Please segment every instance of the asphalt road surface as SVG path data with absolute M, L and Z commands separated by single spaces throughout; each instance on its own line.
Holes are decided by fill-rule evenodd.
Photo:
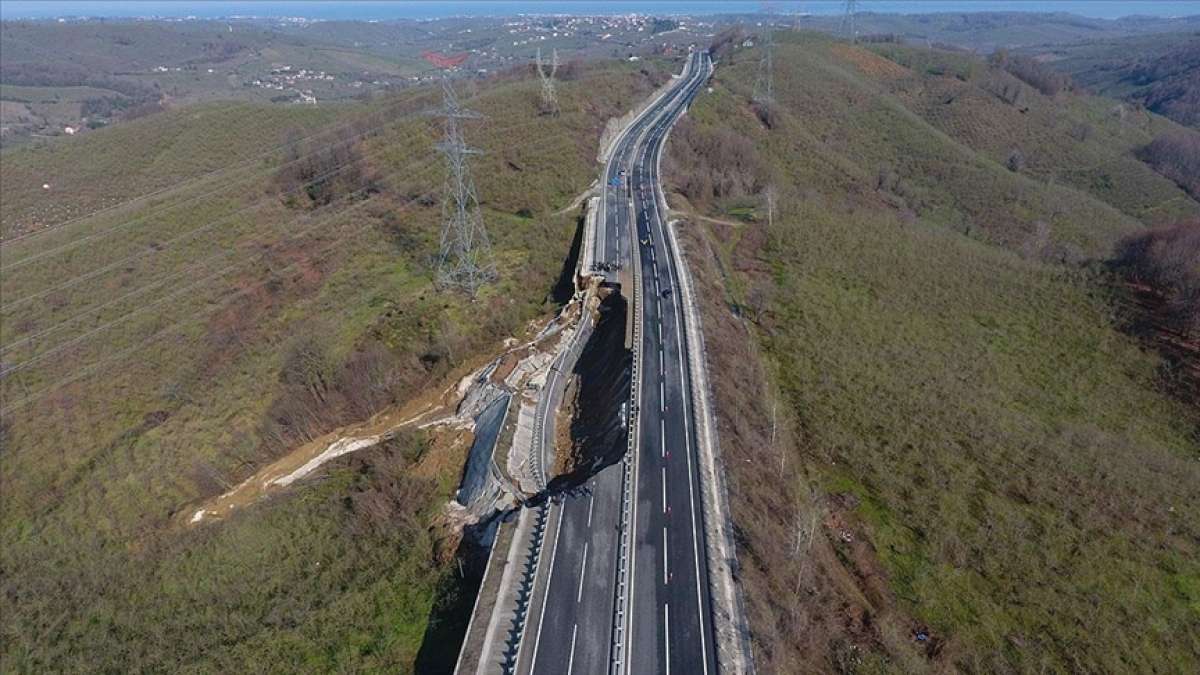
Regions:
M 685 356 L 687 347 L 676 277 L 657 197 L 658 163 L 666 133 L 707 79 L 710 64 L 706 53 L 694 53 L 672 91 L 652 105 L 618 141 L 603 175 L 605 195 L 597 230 L 596 261 L 639 266 L 642 282 L 641 382 L 635 400 L 640 441 L 632 465 L 631 501 L 632 544 L 627 561 L 630 582 L 621 595 L 617 581 L 621 539 L 623 463 L 609 466 L 551 508 L 551 527 L 558 535 L 542 554 L 549 567 L 546 592 L 535 622 L 525 630 L 518 671 L 558 675 L 574 673 L 715 673 L 715 649 L 708 591 L 696 441 Z M 629 610 L 619 618 L 615 613 L 623 596 Z M 615 636 L 626 636 L 620 649 L 613 648 Z M 630 657 L 616 664 L 622 653 Z

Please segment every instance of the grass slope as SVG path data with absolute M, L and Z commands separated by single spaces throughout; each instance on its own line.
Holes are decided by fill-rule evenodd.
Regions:
M 457 569 L 429 522 L 456 487 L 462 449 L 433 447 L 419 434 L 330 466 L 326 480 L 300 485 L 223 523 L 182 532 L 177 515 L 186 506 L 225 490 L 299 441 L 408 398 L 491 349 L 548 309 L 546 299 L 570 246 L 577 214 L 552 215 L 595 179 L 597 144 L 606 118 L 619 114 L 652 89 L 660 75 L 625 63 L 585 68 L 560 87 L 561 117 L 536 116 L 538 84 L 528 76 L 500 78 L 462 96 L 490 119 L 467 128 L 467 140 L 487 151 L 473 165 L 501 277 L 475 301 L 433 291 L 429 267 L 439 243 L 441 164 L 430 148 L 439 131 L 427 118 L 398 119 L 359 144 L 366 170 L 377 177 L 377 192 L 312 209 L 287 207 L 273 180 L 278 154 L 253 164 L 263 170 L 219 183 L 220 191 L 183 206 L 180 201 L 206 189 L 190 188 L 4 246 L 3 358 L 8 366 L 40 358 L 0 382 L 5 407 L 37 397 L 4 418 L 0 564 L 4 568 L 0 671 L 132 670 L 241 671 L 411 670 L 435 600 Z M 151 167 L 173 167 L 175 179 L 275 144 L 285 136 L 284 122 L 312 129 L 358 117 L 358 109 L 305 112 L 223 104 L 155 116 L 45 149 L 16 150 L 4 156 L 6 224 L 83 212 L 106 202 L 85 188 L 93 176 L 106 176 L 114 194 L 127 198 L 160 186 Z M 38 179 L 9 182 L 50 162 L 64 191 L 60 209 L 47 214 Z M 248 136 L 229 121 L 281 114 L 273 135 Z M 208 273 L 213 279 L 169 296 Z M 14 269 L 11 264 L 36 255 L 46 257 Z M 93 271 L 82 284 L 61 285 Z M 223 217 L 220 227 L 195 229 Z
M 334 120 L 340 109 L 336 107 L 250 105 L 238 103 L 215 103 L 172 111 L 138 120 L 121 129 L 69 139 L 69 144 L 58 142 L 7 153 L 3 158 L 6 177 L 0 189 L 0 229 L 5 239 L 82 216 L 242 162 L 249 161 L 282 145 L 289 129 L 313 130 Z M 122 212 L 118 218 L 127 220 L 138 215 Z M 254 168 L 263 171 L 265 164 Z
M 1068 179 L 1076 157 L 1089 153 L 1119 180 L 1133 180 L 1177 201 L 1178 213 L 1197 208 L 1129 159 L 1128 132 L 1098 125 L 1092 142 L 1058 138 L 1098 103 L 1084 97 L 1056 101 L 1032 95 L 1028 114 L 970 88 L 987 70 L 979 63 L 953 83 L 924 65 L 947 57 L 908 50 L 892 61 L 860 48 L 802 34 L 777 49 L 775 126 L 767 130 L 748 106 L 753 52 L 717 70 L 713 93 L 700 97 L 669 147 L 677 207 L 699 211 L 685 234 L 707 292 L 705 318 L 716 376 L 722 443 L 730 473 L 745 592 L 760 670 L 767 672 L 1121 672 L 1191 672 L 1199 666 L 1200 530 L 1197 412 L 1160 391 L 1159 359 L 1115 328 L 1105 274 L 1097 265 L 1062 264 L 1057 246 L 1075 246 L 1074 257 L 1105 257 L 1118 237 L 1156 220 L 1162 209 L 1146 195 Z M 1009 171 L 997 151 L 1025 143 L 1066 149 L 1045 154 L 1035 170 Z M 934 112 L 934 103 L 947 90 L 967 99 L 972 114 Z M 768 226 L 762 190 L 776 188 L 774 226 Z M 971 129 L 971 119 L 993 131 L 994 139 Z

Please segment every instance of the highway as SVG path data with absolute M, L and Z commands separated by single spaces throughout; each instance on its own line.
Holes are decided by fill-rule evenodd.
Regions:
M 583 486 L 551 503 L 540 594 L 535 589 L 529 623 L 521 640 L 516 670 L 523 673 L 714 673 L 716 661 L 708 588 L 695 430 L 685 357 L 687 346 L 676 276 L 659 201 L 658 164 L 668 130 L 707 79 L 711 65 L 706 53 L 692 53 L 682 74 L 667 93 L 646 109 L 616 141 L 602 176 L 604 194 L 596 229 L 595 258 L 605 268 L 637 266 L 642 292 L 635 310 L 641 313 L 639 380 L 633 396 L 635 437 L 625 461 L 603 468 Z M 628 298 L 634 289 L 622 289 Z

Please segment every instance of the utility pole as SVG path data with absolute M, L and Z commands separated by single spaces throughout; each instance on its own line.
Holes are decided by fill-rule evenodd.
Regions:
M 479 150 L 467 146 L 462 135 L 461 120 L 481 119 L 482 115 L 464 108 L 460 105 L 449 74 L 451 69 L 465 61 L 467 54 L 449 57 L 427 52 L 422 56 L 435 65 L 444 69 L 442 82 L 443 94 L 443 107 L 432 114 L 444 119 L 445 138 L 435 146 L 446 157 L 447 173 L 442 208 L 444 220 L 436 272 L 436 284 L 441 289 L 461 289 L 474 298 L 482 285 L 495 279 L 497 275 L 489 240 L 483 221 L 475 186 L 468 162 L 470 156 L 481 154 Z
M 560 64 L 557 55 L 557 49 L 553 49 L 549 74 L 547 74 L 539 46 L 536 55 L 536 64 L 542 87 L 541 94 L 543 109 L 550 114 L 557 116 L 560 111 L 556 91 L 554 77 Z
M 857 0 L 845 0 L 844 11 L 841 28 L 844 35 L 850 37 L 852 43 L 857 43 L 857 37 L 856 19 L 857 9 Z

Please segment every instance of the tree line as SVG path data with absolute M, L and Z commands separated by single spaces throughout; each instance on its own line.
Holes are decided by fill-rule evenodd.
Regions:
M 63 64 L 41 63 L 27 63 L 0 64 L 0 82 L 13 85 L 53 87 L 86 86 L 110 90 L 137 100 L 158 99 L 159 92 L 156 86 L 147 85 L 136 81 L 90 72 L 85 67 Z

